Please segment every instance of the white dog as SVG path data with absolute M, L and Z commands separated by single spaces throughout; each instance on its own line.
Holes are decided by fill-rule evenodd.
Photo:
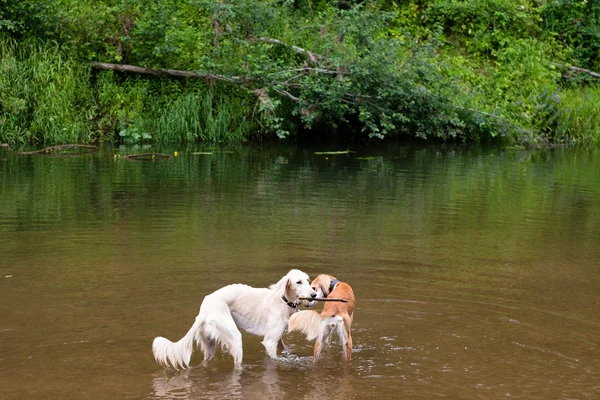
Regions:
M 193 325 L 184 337 L 175 343 L 163 337 L 154 338 L 152 348 L 156 362 L 163 367 L 188 368 L 194 348 L 194 341 L 204 353 L 204 362 L 212 358 L 218 345 L 233 356 L 235 366 L 240 368 L 243 355 L 241 334 L 238 327 L 252 334 L 264 337 L 262 343 L 270 357 L 276 358 L 278 345 L 284 347 L 281 338 L 287 326 L 290 316 L 297 311 L 298 305 L 303 302 L 305 306 L 312 306 L 314 301 L 299 300 L 299 296 L 315 298 L 317 294 L 310 285 L 309 276 L 301 271 L 294 269 L 276 283 L 267 288 L 255 288 L 242 284 L 234 284 L 226 286 L 205 297 L 200 307 L 200 311 Z

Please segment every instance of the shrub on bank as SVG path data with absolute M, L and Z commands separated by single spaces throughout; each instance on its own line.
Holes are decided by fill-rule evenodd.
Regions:
M 384 138 L 402 136 L 448 140 L 489 140 L 527 144 L 589 142 L 599 141 L 595 118 L 585 114 L 595 112 L 598 98 L 597 82 L 590 78 L 566 74 L 569 60 L 585 62 L 585 67 L 594 67 L 598 61 L 583 48 L 600 42 L 583 32 L 596 32 L 592 26 L 598 15 L 597 7 L 568 0 L 536 3 L 501 0 L 423 1 L 393 2 L 257 1 L 215 2 L 211 0 L 146 1 L 110 0 L 92 2 L 57 0 L 37 2 L 25 1 L 0 8 L 0 30 L 4 31 L 2 68 L 0 102 L 0 141 L 37 143 L 103 139 L 129 141 L 238 141 L 247 139 L 304 135 L 310 130 L 340 137 Z M 90 61 L 184 70 L 206 76 L 202 79 L 151 76 L 90 69 Z M 559 35 L 556 30 L 577 16 L 578 26 Z

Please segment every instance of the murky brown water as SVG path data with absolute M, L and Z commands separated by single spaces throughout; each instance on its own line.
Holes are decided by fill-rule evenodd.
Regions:
M 583 399 L 600 398 L 600 150 L 506 151 L 408 145 L 358 150 L 348 155 L 328 156 L 293 149 L 237 149 L 210 155 L 192 154 L 196 150 L 179 148 L 179 158 L 158 163 L 131 162 L 114 157 L 111 149 L 80 158 L 20 157 L 0 151 L 0 399 L 202 399 L 206 398 L 457 399 Z M 312 345 L 295 333 L 284 338 L 292 350 L 278 361 L 268 359 L 258 337 L 244 335 L 244 367 L 240 373 L 233 372 L 231 357 L 219 355 L 206 367 L 195 357 L 193 370 L 177 373 L 162 371 L 153 361 L 150 342 L 159 335 L 178 340 L 192 324 L 203 296 L 226 284 L 240 282 L 263 287 L 276 281 L 291 268 L 300 268 L 312 276 L 326 271 L 351 284 L 357 297 L 352 368 L 346 369 L 338 346 L 327 348 L 317 366 L 311 366 Z

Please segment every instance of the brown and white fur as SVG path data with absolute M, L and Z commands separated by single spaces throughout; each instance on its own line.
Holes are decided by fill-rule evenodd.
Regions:
M 317 276 L 311 285 L 320 297 L 328 297 L 345 299 L 349 302 L 325 302 L 321 315 L 311 310 L 300 311 L 291 316 L 288 323 L 288 331 L 298 330 L 305 334 L 308 340 L 316 340 L 314 348 L 313 363 L 317 361 L 320 355 L 324 342 L 329 343 L 332 332 L 336 331 L 341 341 L 344 354 L 347 362 L 351 361 L 352 345 L 351 328 L 355 305 L 355 297 L 352 288 L 347 283 L 338 281 L 335 277 L 324 274 Z
M 242 338 L 240 328 L 252 334 L 265 337 L 262 342 L 270 358 L 277 358 L 277 346 L 283 346 L 281 339 L 287 325 L 289 317 L 296 312 L 298 305 L 302 302 L 306 306 L 314 305 L 314 301 L 300 301 L 300 297 L 316 297 L 317 293 L 312 289 L 308 275 L 294 268 L 269 288 L 255 288 L 242 284 L 234 284 L 226 286 L 206 296 L 203 301 L 194 323 L 185 336 L 175 343 L 163 337 L 154 338 L 152 347 L 154 358 L 160 366 L 178 369 L 188 368 L 195 345 L 199 346 L 203 352 L 205 362 L 212 358 L 219 344 L 224 352 L 230 353 L 233 357 L 235 367 L 240 368 L 242 361 Z

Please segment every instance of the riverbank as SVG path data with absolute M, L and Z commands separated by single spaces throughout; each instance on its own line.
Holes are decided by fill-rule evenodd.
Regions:
M 507 0 L 497 0 L 472 8 L 473 1 L 447 4 L 441 1 L 392 3 L 367 2 L 342 8 L 315 1 L 310 8 L 301 2 L 243 1 L 230 4 L 179 1 L 167 4 L 157 2 L 144 7 L 136 2 L 52 2 L 31 10 L 27 2 L 0 9 L 0 16 L 13 24 L 0 37 L 0 143 L 43 145 L 110 141 L 116 143 L 172 143 L 191 142 L 236 143 L 270 140 L 328 140 L 341 142 L 404 137 L 428 140 L 489 142 L 507 145 L 597 144 L 600 140 L 600 88 L 595 71 L 600 65 L 598 56 L 586 50 L 600 44 L 581 34 L 581 29 L 593 29 L 600 7 L 581 3 L 556 8 L 554 3 L 521 5 Z M 577 17 L 580 27 L 570 28 L 568 22 Z

